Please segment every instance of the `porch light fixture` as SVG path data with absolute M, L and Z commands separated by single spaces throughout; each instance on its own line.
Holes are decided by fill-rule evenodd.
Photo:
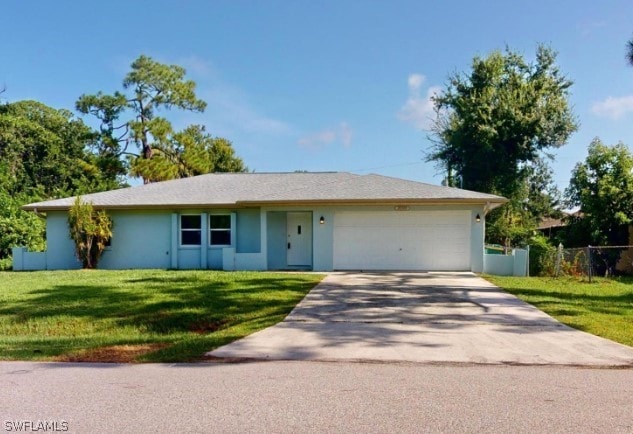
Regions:
M 475 218 L 476 222 L 478 222 L 478 224 L 481 220 L 481 218 L 479 214 L 477 214 Z
M 319 220 L 319 222 L 322 226 L 325 222 L 325 220 L 324 216 L 321 216 Z

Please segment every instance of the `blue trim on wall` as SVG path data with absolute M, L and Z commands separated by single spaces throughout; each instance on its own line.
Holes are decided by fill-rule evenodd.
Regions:
M 261 234 L 260 209 L 246 209 L 236 211 L 236 226 L 233 230 L 232 235 L 236 240 L 236 253 L 257 253 L 261 252 Z

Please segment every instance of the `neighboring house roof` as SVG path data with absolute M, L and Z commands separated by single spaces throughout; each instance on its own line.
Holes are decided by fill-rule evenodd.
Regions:
M 503 197 L 460 189 L 429 184 L 372 174 L 360 175 L 342 172 L 293 172 L 289 173 L 218 173 L 147 184 L 92 194 L 82 195 L 83 200 L 91 202 L 96 208 L 113 209 L 219 207 L 249 206 L 271 204 L 330 203 L 484 203 L 493 208 L 508 201 Z M 40 211 L 69 209 L 76 199 L 72 197 L 29 204 L 22 209 Z
M 544 230 L 552 228 L 557 228 L 566 226 L 567 224 L 563 219 L 559 219 L 548 217 L 544 217 L 539 223 L 537 229 L 540 230 Z
M 561 228 L 567 226 L 572 218 L 583 218 L 585 214 L 580 211 L 577 211 L 572 213 L 563 212 L 563 215 L 560 219 L 549 217 L 542 218 L 538 224 L 537 229 L 540 230 L 545 230 L 555 228 Z

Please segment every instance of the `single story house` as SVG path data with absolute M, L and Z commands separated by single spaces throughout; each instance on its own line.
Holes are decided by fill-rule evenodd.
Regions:
M 95 208 L 106 210 L 113 219 L 113 237 L 99 263 L 100 269 L 154 268 L 242 270 L 439 270 L 482 272 L 484 265 L 484 227 L 486 212 L 508 201 L 499 196 L 371 174 L 363 175 L 337 172 L 295 173 L 232 173 L 210 174 L 85 195 L 82 200 L 92 202 Z M 76 198 L 67 198 L 29 204 L 22 208 L 46 215 L 47 252 L 39 258 L 39 266 L 29 268 L 70 269 L 81 266 L 74 256 L 74 245 L 69 237 L 67 213 Z

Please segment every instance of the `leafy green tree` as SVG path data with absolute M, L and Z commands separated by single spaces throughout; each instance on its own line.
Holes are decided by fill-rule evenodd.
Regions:
M 540 234 L 536 234 L 530 238 L 529 263 L 529 275 L 532 276 L 546 275 L 551 276 L 555 276 L 555 256 L 556 248 L 551 244 L 547 237 Z
M 627 42 L 627 51 L 626 56 L 628 61 L 631 66 L 633 66 L 633 38 Z
M 96 211 L 93 207 L 91 203 L 82 201 L 81 197 L 78 196 L 69 211 L 68 220 L 70 237 L 75 244 L 75 250 L 76 256 L 82 264 L 83 268 L 91 269 L 96 267 L 101 256 L 104 250 L 112 236 L 112 221 L 105 211 Z
M 249 170 L 244 164 L 243 160 L 235 155 L 235 152 L 231 142 L 227 139 L 215 137 L 209 149 L 214 168 L 214 172 L 245 172 Z
M 191 125 L 180 132 L 174 133 L 170 140 L 169 146 L 156 149 L 151 160 L 143 159 L 137 159 L 131 167 L 131 173 L 138 176 L 158 170 L 160 171 L 153 175 L 158 178 L 162 177 L 169 179 L 186 177 L 215 172 L 243 172 L 247 170 L 242 160 L 235 155 L 234 149 L 227 139 L 213 137 L 206 132 L 204 127 L 199 125 Z
M 524 206 L 529 215 L 536 221 L 544 217 L 562 218 L 564 213 L 560 210 L 563 201 L 562 196 L 553 178 L 553 172 L 551 168 L 543 158 L 538 158 L 526 165 L 526 189 L 524 189 L 521 196 L 525 196 L 525 191 L 527 191 L 527 200 L 524 201 Z
M 214 149 L 209 144 L 212 139 L 200 125 L 192 125 L 179 132 L 175 131 L 167 118 L 158 115 L 160 111 L 176 108 L 185 111 L 202 112 L 207 104 L 196 97 L 194 81 L 185 79 L 186 70 L 180 66 L 160 64 L 147 56 L 142 55 L 131 64 L 131 70 L 123 81 L 124 93 L 118 91 L 111 95 L 100 93 L 92 95 L 81 95 L 75 106 L 81 113 L 95 115 L 100 122 L 98 153 L 111 161 L 111 170 L 119 174 L 127 173 L 132 176 L 141 177 L 145 183 L 216 171 L 222 166 L 217 164 L 217 156 L 207 156 Z M 232 149 L 229 155 L 236 160 L 228 163 L 243 171 L 243 163 L 233 155 Z M 121 157 L 127 157 L 126 163 Z
M 34 214 L 22 211 L 20 207 L 26 203 L 47 199 L 111 189 L 121 186 L 121 180 L 102 171 L 103 160 L 89 150 L 95 139 L 95 133 L 79 119 L 75 118 L 70 111 L 55 109 L 35 101 L 20 101 L 0 105 L 0 260 L 8 260 L 13 246 L 25 246 L 32 250 L 42 250 L 45 246 L 43 220 Z
M 561 195 L 553 179 L 552 170 L 543 158 L 538 158 L 525 165 L 525 178 L 517 184 L 517 188 L 509 198 L 509 202 L 502 207 L 492 211 L 487 219 L 487 235 L 490 242 L 498 243 L 508 246 L 523 244 L 531 241 L 534 232 L 540 220 L 545 217 L 563 218 L 563 214 L 560 209 L 561 203 Z
M 52 108 L 35 101 L 20 101 L 0 106 L 0 171 L 4 174 L 0 179 L 0 189 L 14 196 L 22 194 L 34 198 L 51 198 L 103 190 L 119 187 L 121 180 L 102 174 L 99 157 L 88 151 L 95 138 L 94 132 L 79 119 L 74 118 L 71 112 Z
M 494 52 L 484 59 L 478 57 L 474 58 L 470 75 L 458 74 L 451 76 L 446 91 L 434 98 L 435 107 L 438 114 L 434 127 L 436 141 L 429 158 L 452 170 L 461 178 L 464 188 L 487 192 L 493 192 L 510 196 L 518 189 L 526 174 L 526 163 L 535 161 L 543 151 L 564 145 L 570 135 L 578 128 L 568 102 L 568 89 L 573 83 L 562 75 L 555 63 L 556 53 L 544 46 L 538 46 L 535 64 L 529 64 L 518 54 L 507 49 L 505 53 Z
M 499 210 L 491 214 L 488 235 L 491 242 L 506 242 L 523 238 L 540 214 L 552 212 L 556 194 L 547 198 L 549 187 L 544 189 L 532 184 L 534 173 L 547 174 L 547 151 L 564 145 L 570 136 L 578 127 L 568 102 L 569 90 L 572 82 L 563 76 L 556 65 L 556 52 L 542 45 L 537 48 L 535 62 L 530 64 L 520 55 L 508 49 L 504 53 L 494 52 L 485 58 L 474 57 L 470 74 L 456 74 L 450 77 L 447 88 L 433 99 L 437 115 L 433 128 L 433 147 L 428 155 L 428 160 L 437 162 L 447 173 L 447 184 L 478 191 L 502 195 L 511 199 L 510 211 Z M 495 218 L 504 218 L 505 222 L 498 222 L 495 232 Z M 510 228 L 519 224 L 523 228 Z
M 488 216 L 486 220 L 486 233 L 487 241 L 491 243 L 501 244 L 505 246 L 511 246 L 523 243 L 527 240 L 532 233 L 535 227 L 534 222 L 527 213 L 521 200 L 512 199 L 503 206 L 492 211 Z
M 633 221 L 633 155 L 626 145 L 622 143 L 612 146 L 605 145 L 596 137 L 589 146 L 586 161 L 577 164 L 573 170 L 569 186 L 565 192 L 569 206 L 579 206 L 582 214 L 582 225 L 588 232 L 586 237 L 593 245 L 612 245 L 627 244 L 628 238 L 628 227 Z
M 0 190 L 0 262 L 4 259 L 10 258 L 12 247 L 21 246 L 26 247 L 32 251 L 41 251 L 45 249 L 45 242 L 44 238 L 45 226 L 44 220 L 34 213 L 21 210 L 20 207 L 27 201 L 21 197 L 14 197 L 4 191 Z

